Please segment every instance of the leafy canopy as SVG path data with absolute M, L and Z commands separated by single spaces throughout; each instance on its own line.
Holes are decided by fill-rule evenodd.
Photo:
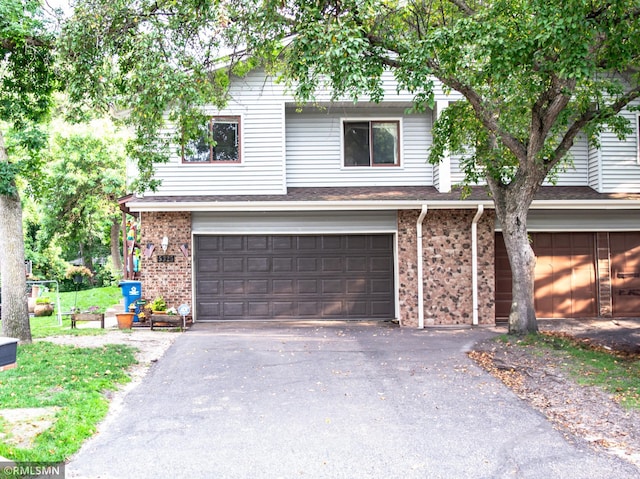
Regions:
M 140 191 L 158 186 L 153 177 L 153 163 L 166 161 L 171 152 L 169 148 L 171 142 L 183 143 L 184 139 L 196 135 L 204 119 L 202 105 L 223 105 L 226 99 L 227 75 L 218 69 L 224 27 L 227 22 L 224 11 L 218 2 L 211 0 L 140 0 L 78 0 L 75 4 L 73 17 L 65 25 L 60 41 L 62 58 L 68 67 L 68 91 L 72 104 L 80 105 L 90 104 L 124 119 L 135 131 L 135 137 L 128 145 L 128 154 L 138 160 L 139 176 L 134 187 Z M 167 123 L 177 124 L 178 135 L 171 137 L 165 130 Z
M 504 187 L 512 182 L 520 184 L 527 175 L 538 185 L 563 158 L 582 128 L 594 143 L 601 128 L 609 127 L 622 136 L 630 132 L 628 122 L 615 114 L 638 96 L 637 63 L 640 53 L 639 2 L 632 0 L 594 1 L 499 0 L 494 2 L 454 0 L 397 1 L 393 0 L 331 0 L 322 2 L 265 0 L 247 5 L 246 1 L 232 2 L 237 17 L 245 20 L 232 28 L 249 33 L 249 45 L 262 55 L 274 58 L 301 100 L 311 100 L 318 88 L 329 87 L 336 97 L 348 95 L 355 99 L 366 93 L 375 101 L 382 99 L 381 72 L 391 69 L 400 85 L 415 94 L 417 110 L 434 106 L 434 77 L 440 81 L 445 91 L 456 90 L 466 98 L 446 110 L 435 127 L 431 162 L 440 161 L 444 151 L 459 152 L 472 145 L 467 179 L 474 184 L 484 174 Z M 276 48 L 285 36 L 293 39 L 283 51 Z

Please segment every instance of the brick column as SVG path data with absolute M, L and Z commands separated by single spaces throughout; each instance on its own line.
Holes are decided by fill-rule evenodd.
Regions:
M 416 224 L 420 211 L 412 210 L 402 210 L 398 212 L 398 247 L 399 309 L 399 318 L 401 326 L 418 328 L 418 290 L 417 263 Z
M 151 300 L 160 295 L 164 297 L 169 307 L 177 307 L 181 304 L 186 303 L 190 305 L 193 312 L 194 306 L 192 302 L 192 267 L 191 214 L 187 212 L 147 212 L 141 214 L 142 252 L 141 277 L 143 298 Z M 144 254 L 147 243 L 152 243 L 155 247 L 152 256 L 148 258 Z M 173 262 L 158 262 L 158 255 L 166 255 L 175 257 Z M 165 253 L 161 247 L 161 242 L 165 235 L 170 241 Z M 188 257 L 184 256 L 179 246 L 187 244 Z

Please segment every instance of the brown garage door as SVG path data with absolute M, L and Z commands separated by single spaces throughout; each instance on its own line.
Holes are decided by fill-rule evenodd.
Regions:
M 196 236 L 196 311 L 198 320 L 228 320 L 279 319 L 283 320 L 308 319 L 393 319 L 394 311 L 393 235 L 324 235 L 302 236 L 268 235 L 248 235 L 244 236 Z
M 576 318 L 597 316 L 595 250 L 594 233 L 531 233 L 532 247 L 537 258 L 535 276 L 535 303 L 536 315 L 541 318 Z M 505 320 L 509 314 L 511 298 L 511 272 L 502 235 L 498 233 L 496 237 L 496 320 Z
M 635 317 L 640 316 L 640 232 L 622 232 L 620 233 L 610 233 L 609 237 L 611 254 L 611 271 L 612 305 L 613 315 L 617 317 Z

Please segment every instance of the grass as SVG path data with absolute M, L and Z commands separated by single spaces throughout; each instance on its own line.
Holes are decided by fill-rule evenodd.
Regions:
M 136 362 L 134 355 L 135 349 L 128 346 L 112 344 L 97 348 L 82 348 L 65 345 L 56 345 L 42 340 L 31 344 L 18 345 L 17 367 L 0 373 L 0 409 L 55 407 L 52 425 L 36 436 L 31 443 L 17 445 L 20 434 L 11 421 L 0 418 L 0 455 L 17 462 L 56 463 L 67 459 L 79 449 L 84 440 L 94 434 L 98 423 L 105 417 L 108 409 L 108 393 L 130 380 L 126 370 Z M 69 312 L 75 303 L 83 311 L 95 305 L 106 309 L 121 302 L 122 296 L 119 287 L 108 287 L 82 291 L 76 292 L 60 293 L 62 312 Z M 57 315 L 49 317 L 31 317 L 32 336 L 36 338 L 59 335 L 105 334 L 104 330 L 97 328 L 70 329 L 70 319 L 64 319 L 62 326 L 58 325 Z
M 527 337 L 521 343 L 538 348 L 543 348 L 563 355 L 565 368 L 579 384 L 598 387 L 614 395 L 618 402 L 625 407 L 640 410 L 640 356 L 636 355 L 622 354 L 602 348 L 585 341 L 568 338 L 553 334 L 546 333 Z
M 44 341 L 18 346 L 17 367 L 0 374 L 0 404 L 5 408 L 57 407 L 53 425 L 35 437 L 30 447 L 17 447 L 12 440 L 12 432 L 7 430 L 8 421 L 0 423 L 8 436 L 0 441 L 0 455 L 19 462 L 62 462 L 78 450 L 83 441 L 95 433 L 96 426 L 104 417 L 108 409 L 108 400 L 104 393 L 130 380 L 125 370 L 135 362 L 133 347 L 122 345 L 108 345 L 98 348 L 80 348 L 72 346 L 56 345 Z
M 101 308 L 106 309 L 120 303 L 122 299 L 121 289 L 115 285 L 110 287 L 98 288 L 87 290 L 78 291 L 76 296 L 76 292 L 68 292 L 60 293 L 61 313 L 67 313 L 71 311 L 75 304 L 82 312 L 93 306 L 98 306 Z M 63 318 L 62 326 L 58 326 L 57 311 L 52 316 L 46 317 L 31 317 L 31 330 L 33 338 L 41 338 L 51 336 L 64 334 L 83 335 L 94 335 L 105 334 L 104 330 L 97 328 L 90 328 L 70 329 L 70 317 Z M 50 296 L 55 299 L 55 294 Z

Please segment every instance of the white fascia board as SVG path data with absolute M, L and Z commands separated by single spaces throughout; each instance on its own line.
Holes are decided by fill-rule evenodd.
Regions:
M 532 202 L 530 209 L 543 209 L 574 210 L 595 209 L 640 209 L 640 200 L 608 200 L 540 200 Z
M 493 201 L 426 201 L 412 200 L 410 201 L 315 201 L 294 202 L 290 201 L 240 202 L 157 202 L 132 203 L 127 205 L 132 212 L 201 211 L 315 211 L 338 210 L 342 211 L 367 210 L 395 210 L 420 209 L 424 204 L 428 204 L 430 209 L 476 209 L 480 203 L 489 208 L 493 207 Z

